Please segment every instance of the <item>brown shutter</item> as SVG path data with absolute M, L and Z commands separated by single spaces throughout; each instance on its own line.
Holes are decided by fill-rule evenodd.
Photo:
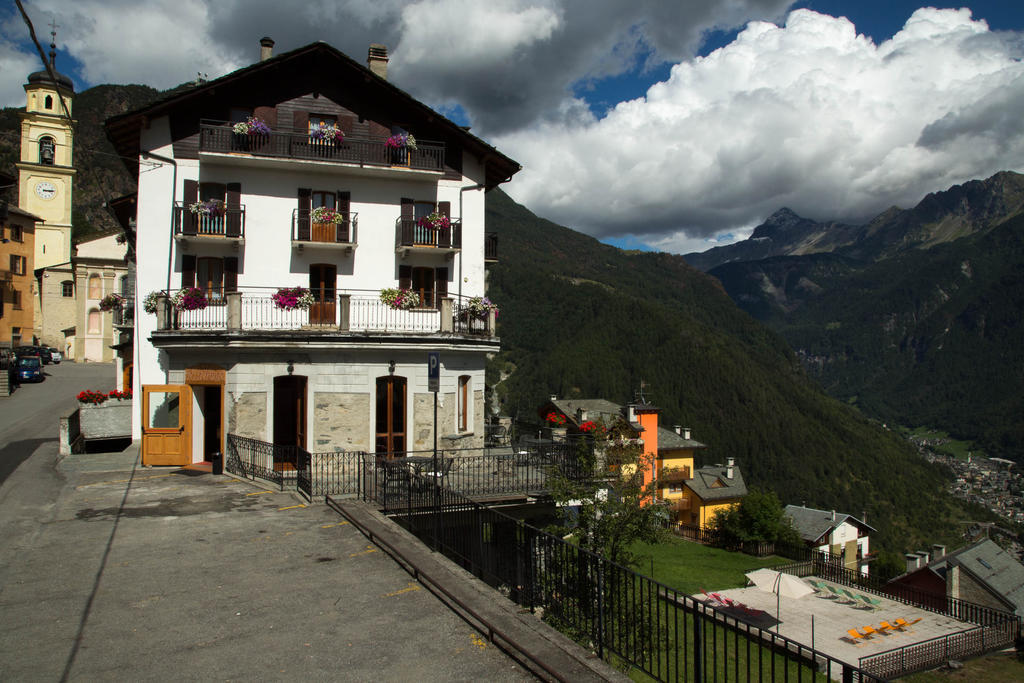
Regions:
M 277 122 L 277 112 L 275 107 L 271 106 L 261 106 L 254 109 L 254 116 L 262 120 L 273 130 L 276 128 Z
M 401 225 L 399 244 L 404 245 L 412 245 L 414 237 L 415 209 L 414 199 L 408 198 L 401 198 L 401 216 L 400 227 Z
M 452 246 L 452 230 L 450 226 L 448 229 L 439 231 L 438 237 L 437 239 L 439 247 L 446 248 Z M 442 201 L 437 203 L 437 211 L 444 216 L 450 218 L 451 212 L 451 201 Z
M 309 112 L 297 110 L 293 112 L 293 130 L 298 133 L 308 134 L 309 130 Z
M 298 195 L 297 221 L 296 230 L 296 240 L 310 241 L 310 226 L 311 198 L 312 190 L 309 188 L 298 188 Z
M 190 206 L 198 201 L 199 191 L 199 183 L 195 180 L 185 179 L 183 186 L 183 193 L 181 231 L 183 235 L 195 235 L 197 231 L 197 226 L 196 215 L 190 211 Z
M 238 261 L 238 257 L 224 257 L 224 292 L 233 292 L 237 291 Z
M 196 279 L 196 258 L 194 255 L 182 254 L 182 269 L 181 284 L 182 288 L 195 287 Z
M 238 237 L 242 235 L 243 217 L 240 204 L 241 188 L 241 183 L 228 183 L 226 186 L 225 196 L 226 218 L 226 235 L 229 237 Z
M 441 300 L 447 297 L 448 275 L 448 268 L 437 268 L 435 271 L 435 299 L 436 307 L 439 311 L 441 308 Z
M 338 225 L 336 235 L 337 242 L 351 242 L 351 222 L 350 217 L 351 193 L 347 191 L 342 191 L 338 190 L 336 194 L 336 209 L 344 218 L 344 222 Z
M 399 265 L 399 287 L 403 289 L 411 289 L 412 285 L 412 267 L 409 265 Z

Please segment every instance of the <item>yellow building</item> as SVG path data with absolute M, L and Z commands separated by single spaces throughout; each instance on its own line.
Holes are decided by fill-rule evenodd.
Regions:
M 35 225 L 38 217 L 15 207 L 5 207 L 6 215 L 0 214 L 0 345 L 14 347 L 33 343 L 36 330 L 32 294 L 34 259 Z

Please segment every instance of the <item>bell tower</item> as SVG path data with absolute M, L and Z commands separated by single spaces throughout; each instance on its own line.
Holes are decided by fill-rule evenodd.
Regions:
M 30 74 L 26 86 L 26 109 L 21 114 L 21 128 L 20 161 L 15 164 L 18 171 L 19 207 L 43 219 L 36 225 L 34 259 L 35 268 L 70 262 L 71 257 L 72 205 L 72 183 L 75 172 L 72 153 L 74 120 L 70 120 L 74 87 L 70 78 L 56 71 L 55 64 L 56 50 L 54 25 L 51 35 L 49 68 Z

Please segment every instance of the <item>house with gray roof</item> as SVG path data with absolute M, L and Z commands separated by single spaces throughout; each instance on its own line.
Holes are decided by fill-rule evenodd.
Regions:
M 806 545 L 818 551 L 841 557 L 845 566 L 865 574 L 869 574 L 869 534 L 875 530 L 860 519 L 848 514 L 792 505 L 787 505 L 783 513 L 789 517 Z
M 890 584 L 912 587 L 925 592 L 956 598 L 980 605 L 1012 612 L 1019 616 L 1024 616 L 1024 566 L 1009 553 L 991 540 L 986 538 L 947 554 L 944 546 L 936 545 L 930 550 L 907 554 L 908 572 L 892 580 Z

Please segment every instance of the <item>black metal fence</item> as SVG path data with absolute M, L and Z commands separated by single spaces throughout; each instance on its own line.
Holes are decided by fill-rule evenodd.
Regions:
M 1016 619 L 1007 618 L 998 623 L 987 626 L 978 626 L 972 629 L 934 638 L 929 640 L 863 657 L 859 661 L 860 667 L 878 676 L 892 679 L 912 673 L 932 669 L 951 660 L 961 660 L 1008 646 L 1019 636 L 1019 623 L 1015 625 Z
M 780 635 L 750 617 L 743 619 L 714 607 L 473 500 L 427 476 L 412 474 L 386 500 L 386 510 L 398 523 L 521 606 L 541 615 L 543 619 L 610 661 L 623 662 L 659 681 L 746 681 L 751 680 L 812 681 L 827 677 L 851 681 L 872 681 L 880 679 Z
M 303 456 L 309 456 L 304 450 L 296 446 L 277 445 L 250 438 L 229 434 L 227 441 L 227 452 L 225 460 L 225 469 L 234 474 L 252 479 L 258 479 L 278 485 L 283 491 L 287 484 L 295 485 L 298 471 L 298 464 Z

